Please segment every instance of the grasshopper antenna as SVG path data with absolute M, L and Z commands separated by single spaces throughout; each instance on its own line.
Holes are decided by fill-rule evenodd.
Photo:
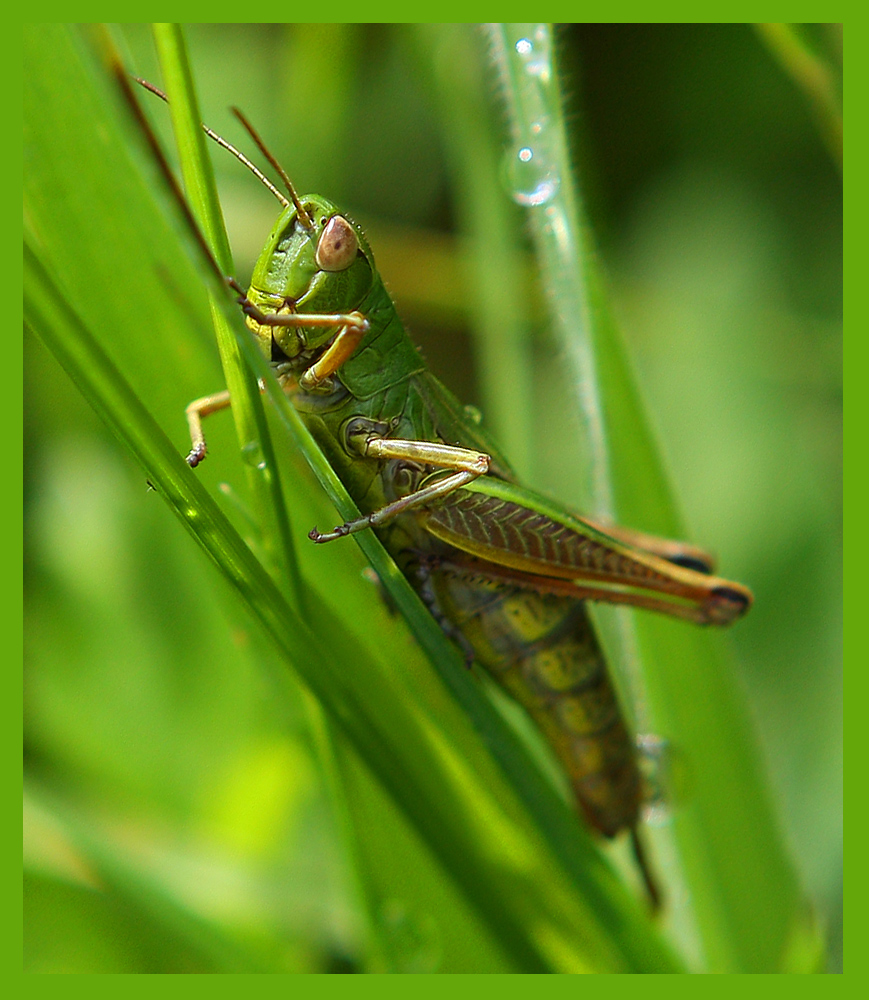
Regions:
M 253 173 L 257 178 L 276 198 L 285 208 L 291 204 L 287 199 L 265 175 L 242 153 L 224 138 L 203 123 L 202 128 L 206 135 L 231 154 Z M 138 77 L 133 77 L 134 80 L 147 90 L 168 104 L 169 100 L 166 94 L 150 82 Z M 300 207 L 294 191 L 291 190 L 293 202 L 299 211 Z M 283 180 L 288 183 L 285 173 L 278 166 L 277 168 Z M 274 159 L 266 152 L 269 162 L 275 165 Z M 250 127 L 246 126 L 250 132 Z M 304 214 L 307 219 L 307 213 Z
M 295 207 L 299 218 L 305 228 L 313 229 L 313 221 L 308 212 L 302 205 L 293 185 L 285 171 L 267 147 L 257 131 L 239 108 L 233 106 L 231 110 L 247 131 L 260 150 L 272 166 L 278 173 L 285 185 Z

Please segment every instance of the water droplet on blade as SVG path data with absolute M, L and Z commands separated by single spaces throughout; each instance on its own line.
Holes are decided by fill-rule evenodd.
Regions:
M 515 50 L 527 74 L 537 78 L 544 84 L 548 83 L 551 77 L 551 61 L 550 57 L 551 45 L 551 35 L 549 30 L 546 26 L 541 24 L 536 27 L 533 33 L 533 38 L 524 37 L 516 42 Z
M 249 441 L 241 450 L 242 458 L 245 463 L 257 469 L 262 470 L 267 469 L 267 463 L 264 456 L 261 445 L 258 441 Z
M 514 152 L 508 155 L 506 163 L 506 181 L 512 198 L 520 205 L 527 207 L 535 207 L 547 204 L 557 192 L 559 184 L 558 176 L 545 155 L 540 152 L 538 148 L 524 143 Z

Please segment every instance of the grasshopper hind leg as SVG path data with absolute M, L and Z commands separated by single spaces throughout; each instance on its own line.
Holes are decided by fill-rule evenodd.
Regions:
M 416 591 L 446 636 L 460 648 L 464 656 L 466 668 L 470 669 L 474 664 L 476 657 L 472 644 L 459 627 L 453 624 L 449 618 L 441 609 L 435 590 L 433 579 L 433 572 L 439 561 L 434 555 L 420 553 L 412 569 L 417 580 Z

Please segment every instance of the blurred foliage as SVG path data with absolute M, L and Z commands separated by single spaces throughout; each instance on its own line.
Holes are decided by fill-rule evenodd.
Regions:
M 752 585 L 757 605 L 732 634 L 786 834 L 807 891 L 827 927 L 829 969 L 841 964 L 841 178 L 811 100 L 782 69 L 765 34 L 743 25 L 599 25 L 565 25 L 560 37 L 579 173 L 630 353 L 695 542 L 720 554 L 724 574 Z M 168 527 L 165 511 L 42 346 L 28 337 L 25 374 L 26 658 L 26 970 L 33 972 L 361 971 L 367 966 L 365 924 L 325 774 L 312 747 L 310 710 L 223 590 L 185 537 Z M 237 104 L 255 122 L 302 189 L 321 191 L 350 209 L 363 225 L 398 306 L 435 371 L 462 399 L 487 409 L 467 318 L 474 292 L 464 282 L 461 230 L 424 40 L 405 27 L 385 25 L 194 25 L 188 31 L 205 121 L 224 135 L 239 135 L 226 108 Z M 381 888 L 392 966 L 407 971 L 499 971 L 499 955 L 464 916 L 451 888 L 423 865 L 415 899 L 403 898 L 400 878 Z M 245 281 L 275 214 L 269 198 L 230 157 L 214 161 L 240 280 Z M 539 489 L 569 496 L 575 481 L 559 463 L 560 413 L 543 407 L 535 419 L 528 475 Z M 841 27 L 815 24 L 802 29 L 826 74 L 841 80 Z M 146 78 L 156 76 L 150 37 L 143 26 L 124 26 L 130 66 Z M 227 460 L 202 470 L 206 481 L 233 480 L 231 429 L 217 417 L 209 441 Z M 397 855 L 420 859 L 418 844 L 371 788 L 372 822 L 393 823 Z M 447 940 L 433 932 L 428 914 L 443 906 L 458 914 Z M 98 876 L 78 848 L 96 818 L 102 833 L 90 847 L 102 859 Z M 541 338 L 539 381 L 555 377 Z M 178 412 L 178 449 L 185 447 L 183 416 Z
M 588 167 L 596 210 L 593 217 L 614 284 L 614 300 L 694 538 L 719 554 L 729 573 L 753 586 L 756 603 L 751 615 L 733 633 L 788 837 L 807 887 L 829 921 L 834 968 L 841 915 L 841 317 L 842 249 L 841 179 L 816 127 L 811 104 L 777 68 L 758 35 L 737 25 L 603 26 L 576 27 L 584 126 L 594 158 Z M 841 26 L 802 25 L 831 73 L 841 62 Z

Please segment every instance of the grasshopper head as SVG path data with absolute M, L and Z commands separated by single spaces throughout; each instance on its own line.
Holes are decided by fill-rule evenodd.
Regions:
M 300 200 L 304 215 L 293 205 L 283 210 L 255 266 L 248 298 L 265 313 L 297 313 L 301 314 L 348 313 L 358 308 L 371 287 L 374 274 L 372 255 L 361 229 L 339 211 L 333 203 L 318 195 L 309 195 Z M 289 359 L 295 358 L 304 351 L 314 349 L 328 342 L 336 332 L 334 328 L 269 326 L 249 320 L 249 324 L 261 342 L 265 353 L 271 354 L 272 340 Z

